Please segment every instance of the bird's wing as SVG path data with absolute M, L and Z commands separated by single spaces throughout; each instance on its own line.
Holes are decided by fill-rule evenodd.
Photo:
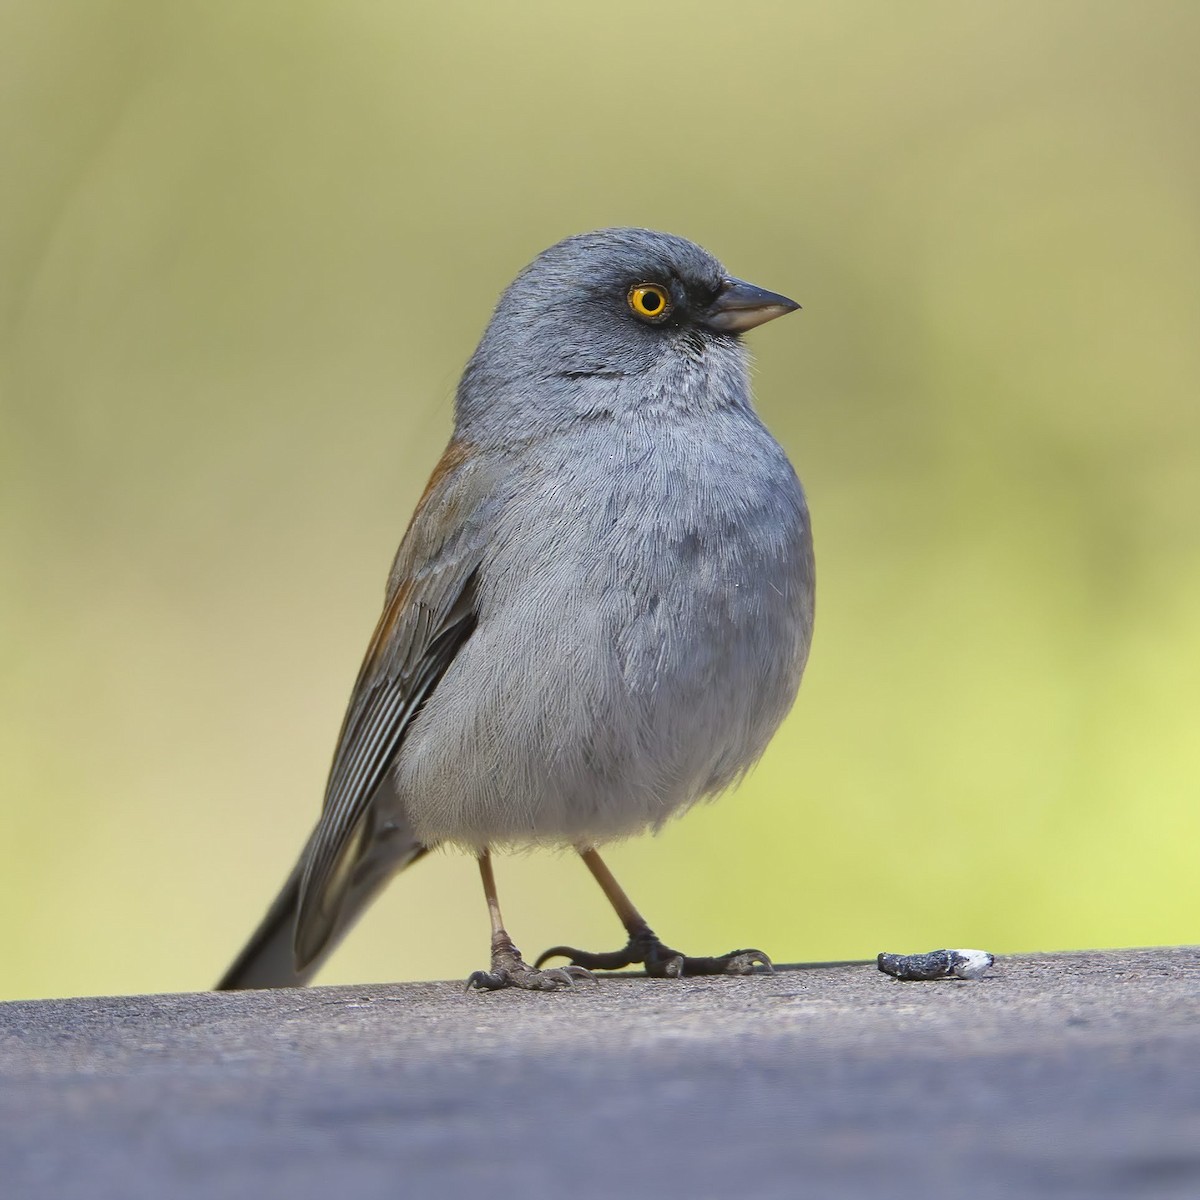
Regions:
M 496 499 L 486 465 L 464 443 L 452 441 L 434 472 L 399 549 L 390 578 L 386 603 L 361 667 L 342 728 L 329 777 L 322 814 L 306 850 L 300 886 L 294 948 L 297 970 L 315 960 L 340 924 L 339 911 L 355 879 L 355 869 L 371 846 L 371 823 L 364 820 L 372 798 L 393 763 L 411 723 L 476 625 L 475 584 Z

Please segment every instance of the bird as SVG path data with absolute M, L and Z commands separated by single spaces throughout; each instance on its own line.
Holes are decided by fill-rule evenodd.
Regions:
M 282 890 L 217 990 L 304 986 L 387 882 L 437 847 L 467 851 L 478 860 L 491 929 L 490 964 L 466 980 L 468 990 L 562 990 L 598 971 L 640 965 L 652 978 L 771 970 L 770 957 L 755 948 L 691 957 L 661 941 L 600 857 L 599 847 L 647 831 L 734 786 L 757 761 L 796 698 L 813 633 L 815 567 L 809 510 L 796 471 L 753 407 L 744 332 L 800 308 L 796 302 L 730 275 L 717 259 L 688 239 L 640 228 L 613 228 L 567 237 L 537 256 L 504 291 L 456 389 L 453 434 L 414 511 L 388 577 L 384 607 L 365 654 L 338 739 L 320 817 Z M 540 846 L 578 852 L 624 926 L 628 943 L 613 953 L 555 946 L 528 964 L 503 925 L 492 852 Z

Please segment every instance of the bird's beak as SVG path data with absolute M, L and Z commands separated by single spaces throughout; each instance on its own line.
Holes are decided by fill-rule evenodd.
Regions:
M 727 278 L 702 319 L 709 328 L 720 332 L 741 333 L 800 308 L 799 304 L 788 298 L 735 278 Z

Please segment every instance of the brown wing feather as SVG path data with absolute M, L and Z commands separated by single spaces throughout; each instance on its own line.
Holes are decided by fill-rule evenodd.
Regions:
M 371 836 L 363 818 L 399 752 L 407 729 L 475 627 L 474 582 L 483 554 L 492 493 L 486 473 L 467 445 L 452 441 L 432 477 L 399 548 L 389 583 L 388 597 L 356 681 L 331 768 L 322 815 L 307 848 L 300 884 L 294 950 L 298 969 L 319 956 L 335 930 L 344 930 L 348 915 L 342 912 L 358 865 L 370 851 Z

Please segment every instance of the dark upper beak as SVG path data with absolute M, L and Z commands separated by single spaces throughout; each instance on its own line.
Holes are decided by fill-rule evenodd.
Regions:
M 716 298 L 701 319 L 709 327 L 720 332 L 741 333 L 800 308 L 799 304 L 782 295 L 765 290 L 742 280 L 731 278 L 725 280 Z

